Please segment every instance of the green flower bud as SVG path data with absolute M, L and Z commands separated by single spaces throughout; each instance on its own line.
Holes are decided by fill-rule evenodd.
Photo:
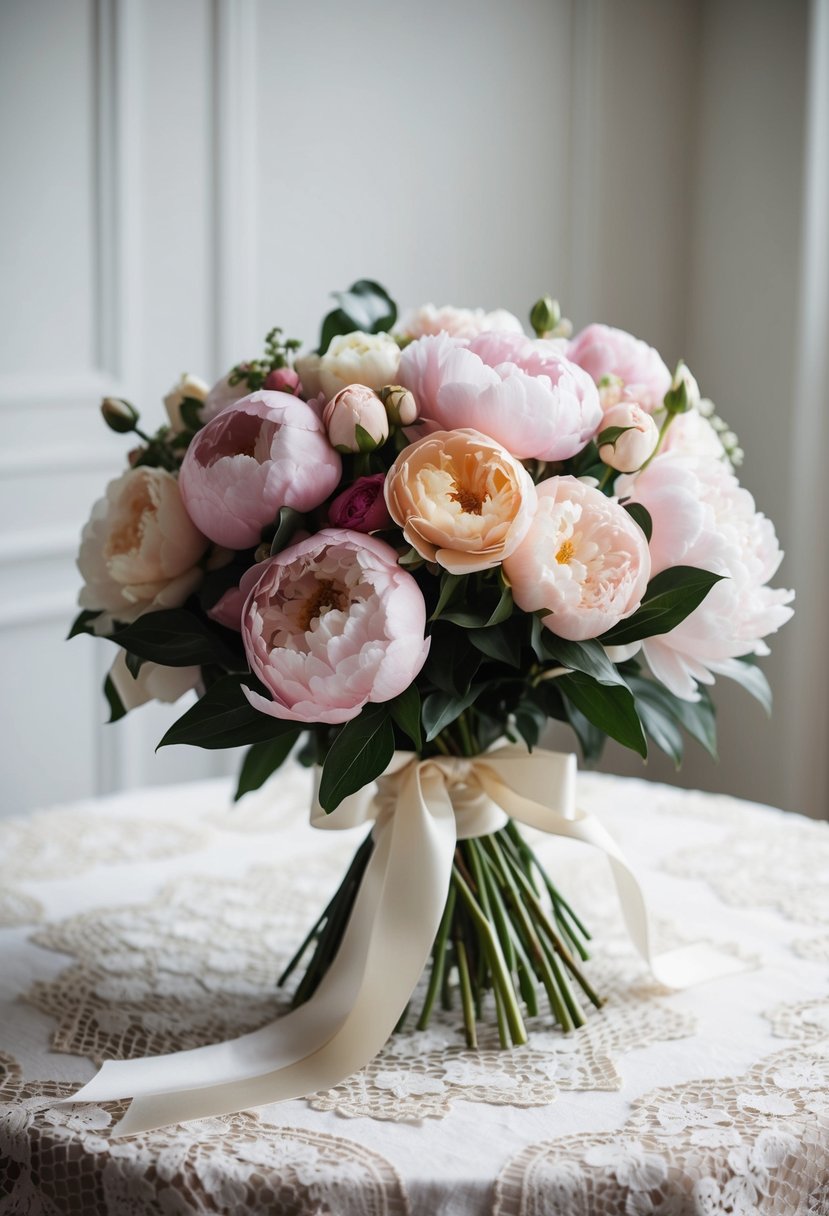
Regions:
M 668 413 L 672 415 L 684 413 L 700 406 L 700 392 L 696 381 L 684 361 L 680 360 L 677 366 L 671 387 L 666 394 L 664 400 L 664 406 Z
M 135 430 L 139 417 L 138 412 L 127 400 L 108 397 L 101 402 L 101 413 L 107 425 L 117 433 L 126 434 Z
M 559 303 L 547 295 L 535 302 L 530 312 L 529 317 L 532 328 L 539 338 L 543 337 L 555 330 L 561 321 L 561 312 Z
M 397 426 L 410 426 L 415 422 L 418 416 L 418 409 L 416 401 L 412 393 L 407 389 L 398 385 L 387 385 L 380 389 L 379 395 L 386 409 L 390 422 Z

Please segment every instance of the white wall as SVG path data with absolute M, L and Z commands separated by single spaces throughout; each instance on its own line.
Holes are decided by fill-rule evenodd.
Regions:
M 212 377 L 257 346 L 272 323 L 312 342 L 330 290 L 363 275 L 378 277 L 404 303 L 434 301 L 509 307 L 520 313 L 545 289 L 558 293 L 578 324 L 596 316 L 635 330 L 661 347 L 669 361 L 683 354 L 745 440 L 747 481 L 788 541 L 796 494 L 780 469 L 793 457 L 791 424 L 802 282 L 801 223 L 809 8 L 796 0 L 454 0 L 452 4 L 318 0 L 5 0 L 0 7 L 0 152 L 9 188 L 0 193 L 3 293 L 0 316 L 0 410 L 7 440 L 0 449 L 0 537 L 4 811 L 121 786 L 222 770 L 229 758 L 182 749 L 153 755 L 153 745 L 174 713 L 153 706 L 105 729 L 98 689 L 109 647 L 83 639 L 62 643 L 77 584 L 72 562 L 76 535 L 106 478 L 119 470 L 126 445 L 98 422 L 96 404 L 103 391 L 124 392 L 157 422 L 162 392 L 184 368 Z M 741 693 L 723 696 L 722 763 L 717 770 L 697 756 L 681 779 L 790 805 L 806 805 L 775 755 L 775 729 L 785 740 L 794 689 L 777 677 L 778 711 L 774 729 Z M 808 795 L 813 814 L 826 794 L 825 773 Z M 809 643 L 793 626 L 791 647 L 803 656 Z

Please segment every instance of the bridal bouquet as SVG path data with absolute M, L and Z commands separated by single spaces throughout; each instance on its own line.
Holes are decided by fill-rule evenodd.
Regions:
M 236 797 L 261 785 L 291 754 L 318 771 L 317 810 L 330 814 L 379 782 L 377 823 L 393 814 L 405 772 L 417 761 L 420 782 L 440 781 L 461 824 L 466 806 L 497 796 L 504 759 L 535 750 L 549 718 L 570 724 L 588 761 L 597 758 L 608 736 L 645 757 L 650 741 L 680 763 L 684 732 L 715 753 L 715 718 L 708 690 L 718 675 L 737 680 L 766 703 L 769 690 L 755 658 L 768 652 L 764 640 L 790 617 L 792 592 L 768 587 L 782 557 L 774 530 L 734 474 L 743 452 L 683 363 L 672 374 L 654 349 L 623 331 L 593 324 L 574 336 L 552 299 L 543 298 L 531 310 L 532 338 L 510 312 L 423 307 L 399 321 L 395 304 L 378 284 L 363 279 L 338 295 L 312 354 L 271 330 L 262 356 L 241 362 L 211 388 L 188 374 L 165 397 L 168 423 L 147 435 L 132 404 L 107 398 L 102 413 L 112 430 L 137 437 L 124 473 L 109 484 L 84 530 L 78 562 L 84 583 L 74 630 L 107 637 L 120 648 L 105 686 L 113 721 L 148 699 L 172 701 L 193 688 L 199 696 L 161 741 L 210 748 L 247 746 Z M 512 818 L 485 818 L 469 831 L 457 829 L 424 962 L 432 961 L 418 1022 L 425 1027 L 436 1000 L 460 1003 L 470 1044 L 483 1006 L 492 1002 L 503 1044 L 524 1042 L 523 1012 L 537 1014 L 541 998 L 564 1030 L 583 1023 L 582 999 L 601 1002 L 583 971 L 587 930 L 542 869 Z M 376 829 L 360 847 L 343 882 L 287 970 L 311 955 L 293 998 L 298 1005 L 313 995 L 338 953 L 377 840 Z

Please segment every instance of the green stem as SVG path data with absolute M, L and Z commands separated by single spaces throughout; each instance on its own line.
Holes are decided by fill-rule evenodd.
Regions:
M 608 465 L 605 470 L 598 484 L 598 490 L 603 491 L 606 486 L 616 471 L 612 466 Z
M 450 884 L 447 900 L 432 952 L 432 968 L 423 1007 L 416 1027 L 420 1030 L 425 1030 L 428 1025 L 436 998 L 443 985 L 447 942 L 455 910 L 456 892 L 454 885 Z
M 458 934 L 454 941 L 455 952 L 459 975 L 461 996 L 467 1046 L 471 1049 L 477 1049 L 477 1039 L 475 1009 L 475 1003 L 473 997 L 467 953 L 462 937 Z
M 461 738 L 462 754 L 466 756 L 475 756 L 479 751 L 472 737 L 465 710 L 457 720 L 459 732 Z
M 667 411 L 666 416 L 661 425 L 654 450 L 639 468 L 638 473 L 644 471 L 657 455 L 669 428 L 676 414 Z

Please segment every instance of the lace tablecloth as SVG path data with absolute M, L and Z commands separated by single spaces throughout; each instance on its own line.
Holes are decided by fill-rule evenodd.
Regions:
M 441 1013 L 425 1033 L 405 1029 L 365 1071 L 312 1098 L 124 1139 L 109 1134 L 124 1104 L 61 1106 L 55 1100 L 89 1079 L 100 1060 L 181 1049 L 239 1034 L 272 1019 L 286 1003 L 274 985 L 281 967 L 329 896 L 361 835 L 314 833 L 306 824 L 309 774 L 297 768 L 280 773 L 271 786 L 231 808 L 225 782 L 143 791 L 0 822 L 0 1214 L 96 1215 L 243 1213 L 350 1216 L 611 1216 L 759 1213 L 829 1214 L 829 826 L 721 797 L 590 775 L 581 777 L 580 804 L 598 814 L 636 864 L 665 944 L 707 939 L 733 951 L 746 965 L 742 972 L 676 995 L 655 988 L 622 935 L 606 860 L 571 842 L 548 839 L 538 846 L 552 873 L 596 932 L 591 974 L 610 1002 L 569 1038 L 534 1020 L 527 1047 L 500 1053 L 485 1032 L 479 1052 L 466 1050 L 455 1017 Z

